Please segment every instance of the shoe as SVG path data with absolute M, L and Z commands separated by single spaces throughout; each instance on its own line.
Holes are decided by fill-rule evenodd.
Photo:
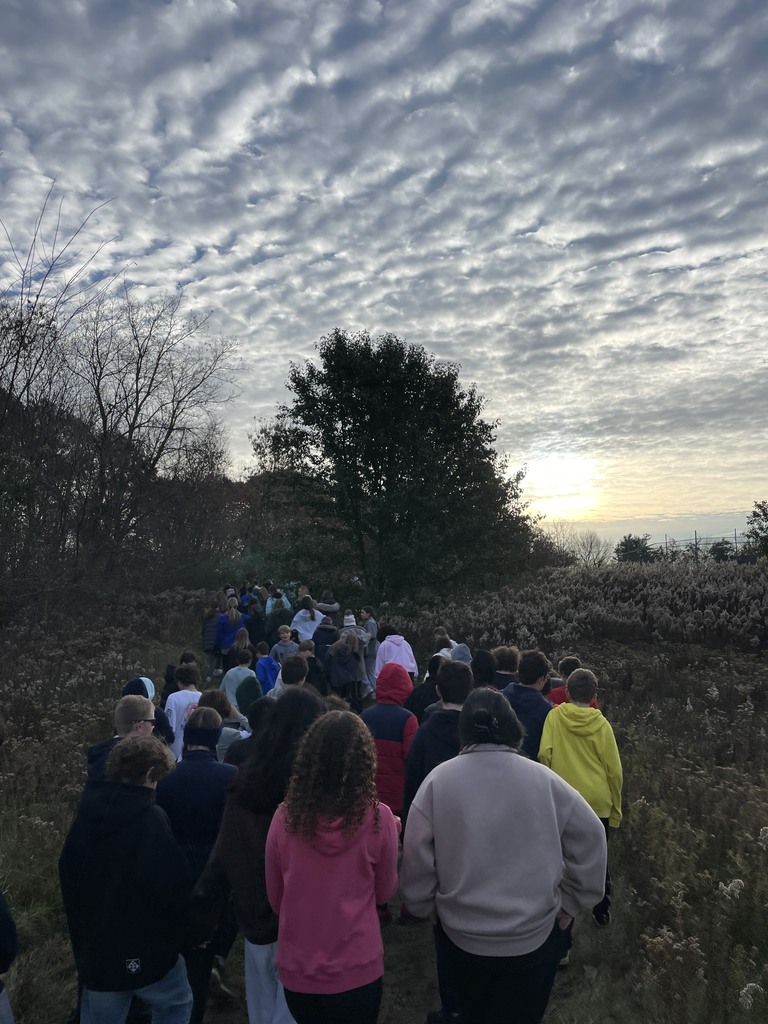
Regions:
M 593 913 L 593 920 L 596 927 L 601 928 L 605 928 L 610 924 L 611 918 L 609 909 L 598 913 Z
M 223 980 L 219 968 L 214 966 L 211 971 L 209 991 L 211 996 L 217 1002 L 224 1005 L 231 1005 L 236 1001 L 234 993 L 227 987 Z
M 566 969 L 569 965 L 570 957 L 570 950 L 562 957 L 558 963 L 558 970 L 562 970 Z
M 218 669 L 214 670 L 213 675 L 214 677 L 218 677 L 223 675 L 223 669 L 217 668 Z

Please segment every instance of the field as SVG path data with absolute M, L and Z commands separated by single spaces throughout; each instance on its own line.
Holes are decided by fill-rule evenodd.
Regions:
M 768 581 L 764 567 L 726 565 L 618 566 L 596 571 L 560 570 L 546 573 L 521 588 L 425 612 L 404 610 L 396 621 L 414 642 L 422 665 L 433 626 L 443 623 L 455 638 L 490 646 L 502 641 L 541 646 L 553 659 L 574 651 L 599 674 L 601 706 L 615 728 L 625 768 L 625 819 L 609 850 L 616 887 L 612 926 L 599 932 L 586 919 L 578 921 L 570 968 L 559 976 L 547 1024 L 624 1024 L 736 1024 L 768 1018 L 768 933 L 763 923 L 768 909 L 768 797 L 765 786 L 768 751 Z M 165 664 L 199 645 L 198 615 L 206 594 L 177 592 L 100 605 L 96 611 L 59 608 L 48 622 L 22 612 L 0 631 L 0 705 L 7 739 L 0 751 L 0 883 L 15 913 L 23 949 L 6 981 L 18 1024 L 64 1024 L 74 1004 L 74 973 L 56 882 L 56 861 L 84 781 L 84 748 L 108 735 L 112 709 L 122 681 L 139 672 L 160 681 Z M 387 970 L 382 1024 L 421 1024 L 427 1010 L 437 1007 L 428 927 L 390 925 L 385 931 Z M 210 1013 L 221 1024 L 246 1021 L 243 1006 Z

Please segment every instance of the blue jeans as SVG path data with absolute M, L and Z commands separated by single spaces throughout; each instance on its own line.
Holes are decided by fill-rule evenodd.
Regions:
M 175 964 L 164 977 L 154 983 L 135 990 L 112 992 L 96 992 L 83 988 L 81 1005 L 80 1024 L 124 1024 L 130 1008 L 132 998 L 137 995 L 152 1008 L 152 1024 L 188 1024 L 193 1002 L 192 994 L 187 978 L 184 961 L 180 955 Z

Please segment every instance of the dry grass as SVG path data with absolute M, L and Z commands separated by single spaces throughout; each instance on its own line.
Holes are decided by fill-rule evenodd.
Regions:
M 737 1024 L 768 1019 L 768 936 L 762 923 L 768 901 L 768 797 L 764 788 L 768 751 L 768 665 L 747 636 L 744 650 L 637 641 L 581 640 L 577 653 L 600 675 L 602 708 L 614 725 L 625 766 L 625 820 L 609 850 L 616 887 L 615 911 L 610 929 L 598 932 L 587 920 L 579 921 L 571 967 L 559 976 L 547 1018 L 548 1024 Z M 0 752 L 0 881 L 16 915 L 23 949 L 6 982 L 19 1024 L 64 1024 L 74 1004 L 74 972 L 57 888 L 56 861 L 84 780 L 84 749 L 109 733 L 111 711 L 123 680 L 138 672 L 160 682 L 166 662 L 198 644 L 197 616 L 203 595 L 175 594 L 107 607 L 79 618 L 67 610 L 45 627 L 22 618 L 0 632 L 0 708 L 7 721 L 8 740 Z M 429 926 L 385 928 L 386 970 L 382 1024 L 420 1024 L 437 1004 Z M 485 613 L 465 608 L 465 635 L 487 632 L 483 614 L 498 607 L 495 599 L 484 604 Z M 245 1021 L 244 1003 L 233 1009 L 211 1011 L 209 1020 L 223 1024 Z M 416 632 L 429 632 L 434 616 L 426 616 Z M 502 640 L 520 639 L 509 624 Z M 235 965 L 232 983 L 243 993 Z M 566 651 L 553 645 L 547 652 L 555 656 Z

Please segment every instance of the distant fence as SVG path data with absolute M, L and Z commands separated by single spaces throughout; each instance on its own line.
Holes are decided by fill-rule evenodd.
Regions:
M 732 533 L 727 533 L 712 535 L 703 535 L 694 530 L 694 537 L 679 539 L 665 533 L 663 541 L 651 539 L 636 546 L 637 553 L 651 549 L 655 554 L 666 558 L 673 557 L 677 554 L 684 554 L 697 560 L 710 554 L 713 547 L 720 558 L 738 558 L 741 552 L 749 543 L 749 539 L 745 533 L 734 529 Z M 623 550 L 628 554 L 633 550 L 630 546 L 622 545 Z

